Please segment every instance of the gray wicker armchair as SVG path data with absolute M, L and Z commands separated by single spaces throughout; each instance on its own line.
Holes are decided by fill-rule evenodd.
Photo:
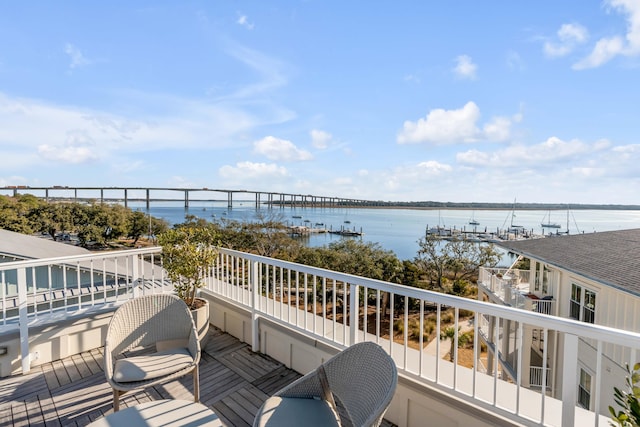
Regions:
M 285 426 L 305 425 L 305 427 L 334 425 L 379 426 L 394 394 L 397 384 L 397 370 L 393 359 L 377 344 L 369 342 L 355 344 L 331 358 L 315 370 L 287 386 L 265 401 L 254 420 L 254 427 Z
M 199 402 L 199 390 L 198 365 L 200 358 L 200 346 L 196 329 L 190 312 L 186 304 L 178 297 L 168 294 L 159 294 L 140 297 L 126 302 L 116 310 L 108 326 L 104 354 L 104 369 L 107 381 L 113 389 L 113 397 L 114 411 L 119 411 L 119 397 L 127 391 L 145 388 L 162 382 L 181 377 L 192 372 L 194 387 L 194 401 Z M 135 351 L 142 349 L 142 354 L 124 358 L 124 352 Z

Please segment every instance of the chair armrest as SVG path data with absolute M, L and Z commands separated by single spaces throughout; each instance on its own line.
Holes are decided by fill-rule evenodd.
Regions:
M 194 358 L 196 364 L 200 361 L 201 348 L 197 333 L 197 332 L 194 328 L 189 335 L 188 345 L 188 349 L 190 353 Z
M 323 388 L 318 373 L 317 369 L 302 377 L 280 390 L 274 396 L 282 397 L 305 398 L 318 398 L 323 399 L 324 395 Z
M 108 340 L 105 341 L 103 358 L 104 360 L 104 370 L 107 378 L 110 379 L 113 377 L 114 362 L 111 350 L 111 346 Z

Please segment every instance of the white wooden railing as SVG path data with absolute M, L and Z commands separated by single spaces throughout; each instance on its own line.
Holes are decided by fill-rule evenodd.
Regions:
M 174 289 L 164 280 L 164 271 L 158 266 L 161 252 L 160 248 L 94 253 L 83 255 L 0 263 L 0 332 L 19 328 L 20 336 L 23 374 L 30 371 L 29 328 L 37 325 L 84 314 L 93 310 L 116 306 L 131 298 L 148 293 L 170 292 Z
M 545 368 L 536 366 L 531 366 L 529 374 L 529 382 L 531 386 L 538 387 L 542 387 L 544 382 L 546 389 L 551 389 L 551 380 L 550 375 L 551 371 L 549 368 Z M 543 375 L 546 377 L 543 380 Z
M 599 387 L 604 365 L 634 363 L 640 349 L 640 334 L 585 323 L 375 280 L 221 248 L 205 284 L 205 291 L 251 313 L 252 343 L 255 351 L 259 349 L 259 326 L 263 319 L 283 325 L 290 331 L 341 348 L 363 340 L 378 342 L 392 355 L 404 377 L 526 425 L 550 424 L 550 410 L 556 406 L 560 413 L 558 425 L 605 425 L 600 416 L 578 409 L 577 365 L 579 339 L 588 337 L 595 345 L 595 387 L 590 393 L 596 409 L 609 399 L 610 391 Z M 158 262 L 159 248 L 144 249 L 0 264 L 0 276 L 3 328 L 20 328 L 24 372 L 29 370 L 29 326 L 55 319 L 59 313 L 67 316 L 106 306 L 114 305 L 148 292 L 170 292 Z M 522 387 L 522 368 L 516 372 L 515 381 L 501 380 L 499 361 L 507 358 L 501 352 L 505 342 L 516 343 L 515 366 L 522 366 L 523 354 L 531 349 L 522 348 L 523 332 L 527 326 L 554 333 L 562 339 L 561 352 L 558 357 L 568 369 L 564 369 L 557 380 L 566 385 L 557 400 Z M 443 345 L 437 337 L 452 326 L 454 343 L 458 343 L 464 333 L 473 332 L 470 350 L 473 354 L 470 366 L 464 366 L 458 345 L 454 345 L 453 363 L 438 356 Z M 493 346 L 497 354 L 481 369 L 480 323 L 483 318 L 491 319 Z M 612 360 L 602 349 L 611 345 L 622 348 L 620 360 Z
M 529 271 L 503 268 L 480 268 L 478 284 L 496 296 L 504 303 L 512 307 L 535 311 L 539 313 L 552 315 L 555 314 L 554 299 L 541 299 L 531 294 L 532 290 Z M 557 279 L 556 275 L 550 274 L 550 283 L 545 287 L 549 290 L 554 289 L 554 284 Z
M 601 379 L 602 361 L 612 362 L 603 352 L 603 345 L 613 345 L 623 348 L 621 364 L 634 362 L 640 348 L 640 334 L 607 328 L 519 309 L 467 299 L 249 254 L 222 249 L 206 288 L 214 294 L 251 311 L 254 351 L 259 349 L 259 321 L 264 318 L 319 341 L 340 347 L 364 340 L 371 340 L 383 345 L 396 361 L 400 372 L 404 375 L 526 424 L 545 425 L 552 400 L 561 405 L 560 426 L 576 425 L 578 343 L 581 338 L 595 339 L 596 379 Z M 521 348 L 523 332 L 528 327 L 535 327 L 547 335 L 551 330 L 563 338 L 562 352 L 558 356 L 569 369 L 563 369 L 560 381 L 568 386 L 562 387 L 562 395 L 553 400 L 543 393 L 536 393 L 538 404 L 532 404 L 530 391 L 522 388 L 522 370 L 517 371 L 515 385 L 501 379 L 502 361 L 508 358 L 500 353 L 504 340 L 517 343 L 516 366 L 522 366 L 523 352 L 531 352 L 530 348 Z M 435 347 L 435 353 L 440 354 L 441 341 L 436 338 L 448 327 L 454 327 L 454 343 L 458 341 L 466 327 L 473 331 L 473 362 L 471 368 L 463 367 L 455 344 L 452 364 L 438 357 L 428 364 L 428 347 Z M 486 373 L 480 373 L 479 325 L 483 317 L 493 319 L 493 347 L 498 351 L 486 371 L 495 373 L 488 382 Z M 610 396 L 603 396 L 599 382 L 594 389 L 596 408 Z M 593 411 L 588 425 L 607 425 Z M 513 406 L 505 407 L 504 401 L 514 401 Z M 503 393 L 509 386 L 513 386 L 512 393 Z M 540 412 L 531 414 L 532 406 Z M 583 416 L 578 424 L 585 425 Z M 433 327 L 432 335 L 425 333 Z

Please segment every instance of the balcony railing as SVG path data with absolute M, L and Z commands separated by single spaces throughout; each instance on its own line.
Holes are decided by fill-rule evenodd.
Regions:
M 600 416 L 577 407 L 579 400 L 577 383 L 578 343 L 581 338 L 588 338 L 594 343 L 595 383 L 591 398 L 595 408 L 606 407 L 612 391 L 600 386 L 605 360 L 608 368 L 635 362 L 640 346 L 640 334 L 585 323 L 375 280 L 221 248 L 205 284 L 205 292 L 251 313 L 251 342 L 255 351 L 259 350 L 260 322 L 264 319 L 281 325 L 291 332 L 340 348 L 365 340 L 377 342 L 385 348 L 395 360 L 402 377 L 525 425 L 604 425 L 607 413 Z M 56 319 L 59 313 L 68 316 L 101 307 L 113 305 L 147 292 L 170 292 L 158 263 L 159 248 L 0 264 L 0 279 L 4 328 L 20 328 L 24 373 L 29 371 L 29 326 Z M 552 331 L 563 340 L 561 357 L 568 369 L 562 370 L 559 381 L 572 386 L 562 387 L 562 400 L 522 387 L 521 369 L 515 373 L 515 380 L 503 380 L 499 360 L 516 358 L 516 366 L 522 366 L 523 348 L 523 332 L 527 326 L 548 332 Z M 481 319 L 490 319 L 492 346 L 497 357 L 481 362 L 486 356 L 479 340 Z M 438 338 L 447 330 L 452 331 L 453 351 L 450 361 L 437 356 L 445 343 Z M 468 349 L 459 348 L 463 335 L 474 332 Z M 620 349 L 613 358 L 603 350 L 611 346 Z M 507 339 L 510 343 L 507 347 L 516 351 L 506 356 L 501 353 Z M 462 357 L 469 351 L 472 357 Z
M 537 312 L 543 314 L 551 315 L 555 314 L 554 301 L 551 296 L 546 296 L 542 299 L 533 292 L 538 292 L 531 287 L 530 278 L 530 272 L 527 270 L 523 270 L 500 268 L 480 268 L 478 284 L 493 294 L 504 303 L 509 306 Z M 547 286 L 547 290 L 553 288 L 553 286 Z
M 551 380 L 550 376 L 551 370 L 548 368 L 539 367 L 535 366 L 530 366 L 529 379 L 530 386 L 537 387 L 543 387 L 543 386 L 547 389 L 551 389 Z

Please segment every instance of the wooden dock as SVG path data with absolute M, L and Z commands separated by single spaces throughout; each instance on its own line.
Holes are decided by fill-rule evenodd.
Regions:
M 112 412 L 112 391 L 104 377 L 102 348 L 33 368 L 31 373 L 0 379 L 0 426 L 84 426 L 97 419 Z M 269 357 L 252 351 L 248 345 L 212 326 L 209 333 L 210 337 L 203 351 L 200 364 L 201 403 L 212 409 L 227 426 L 251 426 L 255 415 L 265 399 L 281 388 L 300 377 L 298 373 Z M 192 376 L 188 375 L 182 379 L 124 395 L 121 401 L 122 408 L 157 399 L 192 399 Z

